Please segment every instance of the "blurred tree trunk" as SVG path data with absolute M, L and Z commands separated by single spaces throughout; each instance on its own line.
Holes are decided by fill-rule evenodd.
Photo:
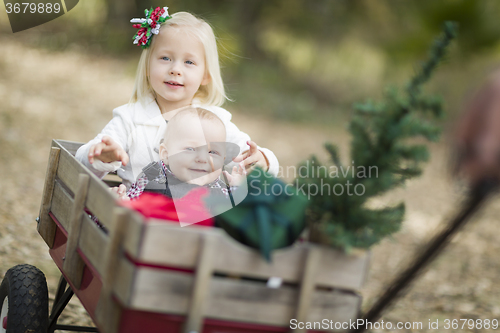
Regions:
M 259 47 L 257 39 L 259 27 L 259 20 L 261 17 L 262 11 L 266 3 L 266 0 L 238 0 L 235 6 L 235 10 L 238 24 L 238 30 L 240 34 L 242 42 L 244 55 L 256 60 L 261 59 L 259 60 L 265 59 L 265 54 Z
M 127 25 L 132 17 L 137 16 L 137 8 L 136 4 L 134 0 L 106 0 L 107 14 L 107 19 L 108 23 L 115 27 L 123 27 Z

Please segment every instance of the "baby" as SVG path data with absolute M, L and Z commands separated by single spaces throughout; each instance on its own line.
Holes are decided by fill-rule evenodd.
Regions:
M 184 197 L 190 190 L 203 186 L 208 189 L 210 195 L 229 195 L 230 187 L 238 186 L 245 178 L 246 172 L 244 166 L 234 167 L 231 174 L 223 170 L 223 166 L 231 162 L 239 153 L 239 147 L 235 144 L 225 142 L 226 134 L 224 123 L 213 113 L 201 108 L 189 107 L 178 112 L 168 123 L 168 127 L 159 151 L 160 161 L 152 162 L 144 168 L 127 192 L 125 185 L 112 189 L 123 199 L 129 199 L 136 198 L 144 192 L 160 193 L 176 199 Z M 222 172 L 227 181 L 221 180 Z

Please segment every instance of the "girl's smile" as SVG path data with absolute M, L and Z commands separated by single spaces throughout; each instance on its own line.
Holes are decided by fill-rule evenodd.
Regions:
M 169 82 L 165 82 L 165 83 L 169 88 L 174 89 L 178 89 L 184 86 L 184 85 L 175 81 L 167 81 Z

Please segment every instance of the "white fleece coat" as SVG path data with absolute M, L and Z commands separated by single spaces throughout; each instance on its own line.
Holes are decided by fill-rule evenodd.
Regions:
M 99 177 L 103 177 L 109 172 L 116 171 L 128 189 L 135 180 L 145 166 L 154 161 L 159 161 L 159 146 L 165 132 L 167 125 L 155 100 L 150 98 L 142 104 L 138 102 L 121 106 L 113 110 L 113 118 L 95 138 L 78 149 L 75 157 Z M 109 136 L 116 142 L 129 154 L 130 162 L 123 168 L 120 162 L 106 163 L 96 159 L 92 165 L 88 160 L 88 154 L 90 146 L 100 142 L 104 135 Z M 226 128 L 226 142 L 236 143 L 240 148 L 240 153 L 249 149 L 246 143 L 250 139 L 249 135 L 239 130 L 237 126 L 231 122 L 232 114 L 221 107 L 193 104 L 194 107 L 202 107 L 216 114 L 223 122 Z M 265 156 L 269 162 L 269 173 L 276 176 L 279 169 L 279 163 L 273 152 L 268 149 L 258 147 Z

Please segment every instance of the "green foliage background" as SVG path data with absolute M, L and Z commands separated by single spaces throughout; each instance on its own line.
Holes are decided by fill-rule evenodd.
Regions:
M 29 30 L 12 35 L 5 12 L 0 15 L 0 33 L 35 46 L 57 50 L 74 49 L 78 51 L 130 59 L 130 65 L 123 69 L 133 76 L 140 50 L 129 41 L 135 32 L 129 23 L 130 18 L 140 16 L 145 8 L 152 6 L 169 6 L 171 12 L 188 11 L 203 17 L 212 24 L 219 38 L 226 87 L 235 104 L 227 107 L 265 115 L 285 121 L 308 122 L 330 125 L 346 119 L 353 102 L 368 97 L 381 97 L 382 88 L 388 83 L 402 84 L 414 71 L 414 62 L 424 57 L 428 43 L 439 31 L 443 20 L 454 20 L 460 24 L 460 35 L 450 54 L 449 60 L 430 86 L 429 91 L 442 92 L 452 114 L 456 114 L 469 87 L 474 86 L 500 59 L 500 23 L 500 2 L 493 0 L 376 0 L 168 0 L 81 0 L 77 7 L 59 19 Z
M 366 206 L 368 201 L 402 185 L 409 179 L 419 176 L 422 172 L 421 163 L 428 160 L 429 154 L 425 144 L 408 141 L 420 136 L 429 141 L 436 141 L 440 135 L 440 129 L 433 120 L 443 115 L 442 102 L 438 96 L 429 96 L 423 93 L 423 85 L 429 80 L 446 53 L 447 48 L 457 32 L 457 24 L 447 21 L 443 28 L 443 34 L 434 42 L 427 59 L 416 74 L 408 83 L 404 90 L 392 88 L 386 91 L 383 100 L 378 103 L 368 102 L 356 105 L 354 114 L 350 122 L 352 165 L 343 165 L 340 160 L 337 147 L 331 144 L 325 145 L 334 168 L 322 165 L 314 156 L 299 168 L 307 167 L 307 175 L 297 178 L 299 188 L 305 186 L 312 195 L 308 210 L 308 223 L 311 231 L 310 240 L 348 250 L 353 247 L 368 248 L 387 236 L 398 231 L 404 218 L 405 208 L 404 203 L 380 209 L 373 209 Z

